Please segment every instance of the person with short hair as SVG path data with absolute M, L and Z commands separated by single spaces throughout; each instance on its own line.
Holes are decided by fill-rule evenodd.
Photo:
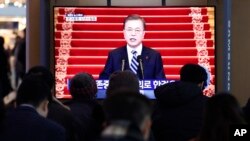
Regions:
M 71 112 L 68 107 L 61 102 L 54 96 L 52 92 L 50 93 L 48 100 L 49 100 L 48 109 L 48 114 L 47 118 L 52 120 L 61 125 L 65 128 L 66 137 L 66 141 L 78 141 L 78 139 L 81 134 L 78 130 L 79 130 L 79 123 L 78 121 Z M 35 75 L 40 76 L 42 80 L 48 84 L 50 90 L 52 90 L 54 86 L 55 80 L 53 75 L 50 70 L 43 66 L 35 66 L 31 68 L 30 68 L 26 75 L 24 76 Z
M 143 18 L 140 16 L 136 14 L 131 14 L 126 17 L 123 24 L 123 33 L 125 40 L 127 43 L 127 45 L 120 47 L 109 52 L 108 58 L 106 62 L 105 66 L 103 70 L 99 75 L 99 79 L 109 79 L 110 75 L 114 72 L 119 70 L 123 71 L 124 70 L 130 70 L 134 72 L 138 77 L 140 79 L 166 79 L 165 76 L 162 60 L 160 53 L 150 48 L 143 45 L 142 41 L 144 38 L 146 28 L 146 24 Z
M 208 98 L 202 94 L 205 87 L 204 85 L 207 80 L 207 73 L 205 69 L 201 66 L 197 64 L 185 64 L 180 71 L 180 81 L 165 84 L 156 88 L 154 92 L 156 99 L 156 107 L 153 114 L 153 123 L 152 128 L 156 141 L 164 141 L 162 140 L 171 141 L 186 141 L 190 139 L 195 138 L 199 133 L 202 126 L 203 117 L 203 113 L 205 105 L 205 103 Z
M 48 99 L 50 95 L 50 89 L 46 83 L 39 76 L 35 75 L 29 75 L 24 78 L 17 92 L 17 97 L 16 101 L 17 107 L 12 111 L 8 112 L 4 121 L 3 133 L 0 135 L 0 139 L 6 141 L 61 141 L 65 141 L 65 132 L 64 128 L 52 121 L 46 119 L 48 112 L 48 103 L 49 103 Z
M 117 91 L 122 89 L 124 90 L 128 90 L 134 92 L 139 92 L 139 80 L 137 76 L 131 71 L 127 70 L 123 71 L 119 71 L 112 73 L 109 79 L 109 84 L 107 89 L 106 92 L 107 97 L 111 96 L 111 95 Z
M 201 66 L 196 64 L 186 64 L 181 68 L 180 73 L 180 80 L 183 82 L 190 82 L 198 85 L 202 90 L 206 88 L 205 87 L 209 84 L 207 84 L 208 75 L 207 72 L 204 67 Z
M 98 139 L 100 135 L 102 128 L 103 130 L 102 125 L 105 119 L 104 120 L 104 115 L 102 107 L 96 100 L 97 88 L 96 82 L 91 74 L 84 72 L 77 74 L 70 79 L 70 82 L 69 87 L 72 98 L 67 104 L 70 108 L 71 111 L 76 118 L 80 121 L 80 126 L 82 127 L 78 130 L 81 131 L 81 140 L 84 141 L 90 141 Z
M 151 104 L 149 100 L 143 95 L 137 92 L 119 91 L 118 90 L 115 94 L 107 98 L 104 102 L 104 109 L 106 117 L 106 123 L 107 127 L 103 130 L 102 137 L 101 141 L 146 141 L 149 139 L 151 123 Z

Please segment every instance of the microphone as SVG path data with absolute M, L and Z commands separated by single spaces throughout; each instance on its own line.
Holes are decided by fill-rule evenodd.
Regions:
M 144 79 L 144 70 L 142 62 L 142 57 L 143 56 L 139 55 L 138 54 L 137 59 L 139 63 L 140 69 L 141 69 L 142 79 Z
M 124 71 L 125 65 L 125 59 L 122 59 L 121 71 Z

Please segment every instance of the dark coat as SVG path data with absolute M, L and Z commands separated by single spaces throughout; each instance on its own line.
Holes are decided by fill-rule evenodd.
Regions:
M 36 111 L 36 110 L 30 107 L 26 106 L 19 106 L 19 107 L 8 113 L 6 118 L 4 122 L 3 132 L 0 136 L 0 140 L 3 141 L 65 141 L 65 132 L 64 128 L 57 124 L 39 115 Z
M 102 130 L 102 126 L 105 119 L 103 110 L 100 104 L 96 103 L 98 102 L 94 100 L 82 100 L 76 101 L 78 100 L 73 100 L 67 103 L 67 104 L 70 108 L 71 111 L 76 118 L 80 121 L 80 126 L 82 127 L 78 130 L 81 130 L 82 136 L 81 135 L 81 140 L 86 141 L 92 141 L 98 139 L 100 135 Z
M 249 125 L 250 123 L 250 99 L 249 97 L 247 104 L 243 107 L 243 111 L 245 116 L 245 118 Z
M 158 87 L 155 91 L 156 101 L 156 105 L 155 110 L 153 114 L 153 123 L 152 127 L 153 131 L 156 141 L 185 141 L 192 138 L 196 137 L 200 131 L 202 124 L 203 114 L 207 97 L 203 95 L 201 89 L 196 84 L 184 82 L 175 82 L 171 83 Z
M 78 141 L 82 133 L 79 132 L 80 125 L 79 125 L 80 123 L 70 111 L 58 103 L 52 100 L 49 104 L 49 110 L 47 118 L 52 120 L 64 127 L 66 132 L 66 141 Z
M 165 75 L 163 66 L 162 59 L 160 53 L 150 48 L 143 46 L 141 55 L 143 67 L 144 69 L 144 79 L 165 79 Z M 109 77 L 113 72 L 121 70 L 122 66 L 122 61 L 124 58 L 125 62 L 124 70 L 130 70 L 126 46 L 124 46 L 114 50 L 109 53 L 104 70 L 101 73 L 99 79 L 109 79 Z M 141 71 L 140 66 L 138 70 L 137 69 L 137 74 L 140 79 L 142 78 L 141 73 Z

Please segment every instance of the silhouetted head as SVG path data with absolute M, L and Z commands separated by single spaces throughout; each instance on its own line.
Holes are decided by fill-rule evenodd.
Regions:
M 133 92 L 139 92 L 139 80 L 137 76 L 132 72 L 127 70 L 123 71 L 119 71 L 112 73 L 109 79 L 109 85 L 106 92 L 107 96 L 107 97 L 111 95 L 117 91 L 117 90 L 121 90 L 121 89 L 125 90 L 129 90 Z
M 71 96 L 72 94 L 72 98 L 76 100 L 83 100 L 92 99 L 96 98 L 97 88 L 96 82 L 91 74 L 85 73 L 77 73 L 70 81 L 70 87 L 69 85 Z
M 180 79 L 181 81 L 194 83 L 200 85 L 198 84 L 202 84 L 202 89 L 204 89 L 206 87 L 207 83 L 208 75 L 205 69 L 201 66 L 197 64 L 186 64 L 181 68 L 180 73 Z
M 49 87 L 44 80 L 42 80 L 41 76 L 33 75 L 28 75 L 30 76 L 25 76 L 20 85 L 17 92 L 17 96 L 16 101 L 18 106 L 22 105 L 23 104 L 27 104 L 31 105 L 36 109 L 39 114 L 45 117 L 47 116 L 48 110 L 48 100 L 51 95 L 50 89 Z
M 25 75 L 25 77 L 31 75 L 35 75 L 39 77 L 40 77 L 41 80 L 45 82 L 48 86 L 51 91 L 52 89 L 54 85 L 55 80 L 53 76 L 53 75 L 50 70 L 43 66 L 35 66 L 31 68 L 30 68 L 28 72 Z M 53 93 L 51 92 L 51 96 L 50 94 L 49 99 L 50 102 L 53 98 L 52 98 L 53 96 L 52 95 Z
M 151 104 L 147 97 L 144 96 L 137 92 L 133 92 L 117 91 L 115 94 L 107 98 L 104 102 L 104 111 L 106 115 L 108 125 L 109 124 L 110 124 L 118 122 L 128 123 L 131 125 L 135 126 L 140 129 L 145 139 L 149 138 L 148 137 L 151 125 Z
M 48 85 L 50 89 L 52 89 L 54 85 L 55 80 L 53 76 L 53 75 L 50 70 L 43 66 L 34 66 L 36 67 L 32 67 L 31 70 L 30 68 L 26 75 L 32 75 L 30 74 L 34 75 L 38 75 L 41 76 L 41 77 Z
M 36 107 L 42 101 L 46 99 L 50 96 L 50 89 L 46 83 L 46 82 L 42 80 L 40 76 L 34 75 L 28 75 L 30 76 L 25 76 L 23 80 L 18 89 L 17 94 L 17 105 L 24 104 L 30 104 Z

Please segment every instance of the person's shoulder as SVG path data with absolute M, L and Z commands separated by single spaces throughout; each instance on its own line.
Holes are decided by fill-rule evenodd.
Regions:
M 65 129 L 59 124 L 49 119 L 44 118 L 42 123 L 43 123 L 44 126 L 42 127 L 44 127 L 48 130 L 52 132 L 63 133 L 65 133 Z
M 70 120 L 74 118 L 74 117 L 70 110 L 68 108 L 67 110 L 65 106 L 64 108 L 61 104 L 54 102 L 50 102 L 49 105 L 49 109 L 48 118 L 50 119 L 57 118 L 61 117 L 62 120 Z
M 158 51 L 150 47 L 144 46 L 143 45 L 143 50 L 146 52 L 153 54 L 160 54 Z
M 58 130 L 60 131 L 61 129 L 64 130 L 60 125 L 44 117 L 43 117 L 37 113 L 34 109 L 29 107 L 20 106 L 14 110 L 12 114 L 8 115 L 14 119 L 11 120 L 18 118 L 20 119 L 27 124 L 34 125 L 34 127 L 36 127 L 42 129 L 53 129 Z M 23 117 L 25 116 L 21 116 L 25 114 L 27 116 Z M 13 117 L 14 116 L 16 117 Z
M 44 118 L 44 122 L 43 123 L 44 125 L 42 129 L 41 129 L 44 133 L 45 138 L 52 140 L 50 141 L 59 140 L 64 141 L 65 139 L 65 132 L 66 132 L 64 127 L 57 123 L 49 119 Z M 53 136 L 52 138 L 50 137 Z
M 31 116 L 30 115 L 26 121 L 31 123 L 28 124 L 32 124 L 41 129 L 56 130 L 62 131 L 65 129 L 62 126 L 51 120 L 40 115 L 37 112 Z M 31 120 L 27 120 L 31 118 L 32 118 Z

